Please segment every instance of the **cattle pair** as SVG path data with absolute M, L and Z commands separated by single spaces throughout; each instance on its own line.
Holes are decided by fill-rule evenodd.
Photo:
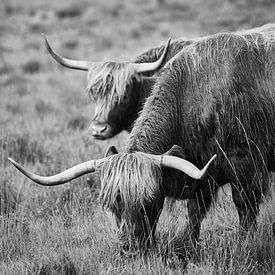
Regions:
M 269 172 L 274 171 L 275 121 L 275 35 L 273 24 L 260 28 L 238 33 L 222 33 L 191 41 L 169 60 L 162 49 L 153 54 L 162 61 L 167 62 L 151 86 L 150 93 L 139 116 L 133 125 L 125 152 L 120 153 L 112 146 L 105 158 L 86 162 L 52 177 L 40 177 L 28 171 L 11 159 L 14 165 L 27 176 L 38 183 L 46 185 L 58 185 L 84 174 L 100 169 L 101 185 L 100 198 L 103 206 L 112 211 L 117 219 L 124 253 L 130 254 L 138 250 L 145 250 L 155 242 L 154 235 L 158 218 L 162 210 L 165 197 L 180 199 L 189 199 L 187 204 L 189 220 L 183 233 L 183 248 L 195 244 L 198 238 L 202 220 L 216 197 L 218 189 L 227 183 L 231 184 L 233 199 L 238 211 L 241 230 L 246 231 L 256 225 L 256 218 L 262 196 L 267 193 L 269 186 Z M 108 87 L 106 81 L 114 85 L 113 93 L 117 99 L 117 104 L 121 103 L 119 94 L 123 92 L 116 89 L 122 85 L 117 83 L 114 75 L 109 73 L 97 86 L 89 85 L 91 91 Z M 142 86 L 147 77 L 133 69 L 135 82 L 124 81 L 124 93 L 134 83 L 138 83 Z M 52 51 L 55 58 L 64 64 L 68 61 Z M 88 67 L 90 78 L 93 69 Z

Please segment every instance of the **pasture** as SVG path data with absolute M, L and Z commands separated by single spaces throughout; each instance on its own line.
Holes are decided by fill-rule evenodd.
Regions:
M 239 235 L 237 211 L 233 205 L 229 186 L 225 186 L 219 193 L 218 201 L 203 223 L 199 246 L 185 264 L 176 260 L 173 268 L 166 266 L 161 259 L 162 251 L 167 248 L 172 253 L 174 248 L 169 246 L 170 241 L 177 238 L 184 226 L 186 217 L 185 202 L 176 202 L 171 212 L 164 208 L 157 228 L 158 244 L 156 249 L 132 259 L 120 256 L 117 247 L 116 226 L 112 216 L 104 211 L 98 202 L 99 182 L 97 174 L 79 179 L 60 187 L 49 188 L 36 185 L 24 177 L 6 160 L 9 156 L 38 174 L 48 175 L 59 172 L 73 165 L 92 158 L 102 157 L 110 144 L 122 149 L 127 141 L 127 133 L 122 133 L 110 140 L 103 141 L 91 139 L 87 130 L 93 114 L 93 108 L 85 89 L 85 73 L 66 69 L 53 61 L 46 50 L 40 32 L 45 33 L 53 47 L 62 55 L 76 59 L 89 59 L 93 61 L 130 59 L 152 47 L 165 43 L 168 37 L 177 38 L 190 38 L 226 30 L 233 30 L 259 26 L 269 22 L 275 22 L 275 3 L 271 0 L 223 0 L 195 1 L 166 0 L 166 4 L 159 6 L 155 0 L 149 1 L 142 0 L 128 1 L 111 0 L 107 1 L 84 0 L 80 1 L 2 0 L 0 6 L 0 194 L 0 274 L 183 274 L 275 274 L 275 197 L 268 199 L 262 204 L 258 222 L 258 231 L 244 237 Z

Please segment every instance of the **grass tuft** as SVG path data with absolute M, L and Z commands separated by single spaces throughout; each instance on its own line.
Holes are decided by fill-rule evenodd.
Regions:
M 15 5 L 10 4 L 6 4 L 4 8 L 5 13 L 8 15 L 12 15 L 20 12 L 21 10 L 21 8 L 20 7 L 16 7 Z
M 74 275 L 78 274 L 77 270 L 75 266 L 69 258 L 65 255 L 63 255 L 63 256 L 56 259 L 52 259 L 51 261 L 41 263 L 40 266 L 34 266 L 33 271 L 33 273 L 41 275 L 58 274 Z
M 86 117 L 82 116 L 77 116 L 75 117 L 70 119 L 67 124 L 67 128 L 74 130 L 83 130 L 87 128 L 89 120 Z
M 24 113 L 23 112 L 23 108 L 21 104 L 17 102 L 15 103 L 7 103 L 6 108 L 6 110 L 12 114 L 12 115 L 16 115 Z
M 17 193 L 11 186 L 9 181 L 4 179 L 1 179 L 0 188 L 0 215 L 5 215 L 14 212 L 21 201 L 21 198 Z
M 3 152 L 3 156 L 7 156 L 4 159 L 4 163 L 8 162 L 6 161 L 7 157 L 11 157 L 15 159 L 21 163 L 27 163 L 25 162 L 34 163 L 37 161 L 41 162 L 47 159 L 49 155 L 45 151 L 41 141 L 33 140 L 28 134 L 20 133 L 11 133 L 9 134 L 4 134 L 0 136 L 0 140 L 1 152 Z
M 65 47 L 68 49 L 72 50 L 76 49 L 79 43 L 77 40 L 72 40 L 65 42 Z
M 24 73 L 29 74 L 34 74 L 40 72 L 41 68 L 41 65 L 39 61 L 35 60 L 31 60 L 29 61 L 22 66 L 22 69 Z
M 2 64 L 0 68 L 0 76 L 7 75 L 11 73 L 12 71 L 12 67 L 6 64 Z
M 74 5 L 73 5 L 66 7 L 62 8 L 57 11 L 56 12 L 57 17 L 61 19 L 72 18 L 76 17 L 80 17 L 82 14 L 82 10 L 80 6 Z
M 44 115 L 53 113 L 55 110 L 52 104 L 48 103 L 47 103 L 41 99 L 38 99 L 35 103 L 35 110 L 37 114 L 41 117 L 45 116 Z

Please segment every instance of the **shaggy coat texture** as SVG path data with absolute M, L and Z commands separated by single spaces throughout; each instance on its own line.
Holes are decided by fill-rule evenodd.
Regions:
M 120 216 L 124 213 L 124 217 L 131 217 L 128 228 L 132 228 L 132 236 L 139 240 L 148 238 L 148 232 L 144 228 L 149 225 L 153 233 L 165 196 L 181 199 L 185 199 L 184 188 L 188 185 L 192 185 L 192 180 L 181 173 L 166 168 L 159 172 L 159 165 L 140 153 L 164 154 L 176 143 L 183 148 L 182 155 L 201 168 L 215 154 L 219 155 L 209 172 L 209 177 L 204 182 L 194 196 L 190 197 L 188 203 L 189 222 L 183 235 L 183 242 L 195 243 L 199 235 L 201 222 L 215 197 L 219 186 L 231 183 L 233 199 L 239 213 L 241 229 L 246 230 L 255 224 L 261 198 L 268 188 L 268 173 L 274 170 L 275 102 L 275 37 L 273 32 L 266 33 L 234 34 L 218 34 L 195 41 L 169 61 L 154 86 L 152 93 L 148 99 L 130 134 L 130 139 L 126 147 L 126 153 L 116 155 L 105 163 L 103 171 L 101 197 L 104 205 Z M 133 212 L 137 213 L 139 209 L 143 209 L 142 214 L 133 216 Z
M 173 57 L 184 48 L 190 45 L 194 40 L 192 39 L 188 40 L 184 39 L 179 39 L 172 42 L 171 43 L 168 51 L 163 63 L 163 66 L 155 72 L 152 74 L 158 74 L 162 71 L 162 67 Z M 162 46 L 153 48 L 145 52 L 133 59 L 133 63 L 137 63 L 154 62 L 159 59 L 162 54 L 165 47 L 163 44 Z M 152 73 L 148 73 L 149 76 Z
M 101 124 L 105 123 L 109 124 L 111 131 L 109 134 L 108 138 L 113 136 L 124 130 L 130 130 L 142 107 L 145 101 L 150 94 L 155 80 L 152 76 L 157 76 L 163 66 L 176 54 L 184 47 L 193 42 L 189 41 L 183 41 L 179 40 L 171 43 L 164 61 L 161 67 L 152 73 L 140 74 L 136 72 L 131 62 L 106 62 L 101 65 L 94 66 L 89 70 L 87 80 L 87 90 L 90 97 L 96 105 L 93 123 Z M 137 63 L 152 62 L 156 61 L 161 55 L 164 49 L 164 45 L 159 47 L 152 49 L 136 58 L 133 62 Z
M 87 84 L 87 91 L 96 106 L 92 125 L 109 125 L 105 132 L 98 136 L 98 138 L 109 138 L 124 130 L 130 131 L 134 122 L 142 108 L 145 101 L 150 94 L 155 81 L 155 77 L 158 77 L 164 65 L 181 50 L 190 45 L 198 39 L 190 40 L 185 40 L 181 39 L 172 42 L 162 65 L 159 69 L 151 73 L 139 74 L 134 70 L 131 62 L 106 62 L 100 65 L 95 66 L 90 69 L 88 73 Z M 159 59 L 164 49 L 164 45 L 151 49 L 136 57 L 132 62 L 136 63 L 153 62 Z M 248 35 L 252 33 L 265 33 L 274 31 L 274 24 L 267 24 L 258 28 L 237 32 L 242 35 Z

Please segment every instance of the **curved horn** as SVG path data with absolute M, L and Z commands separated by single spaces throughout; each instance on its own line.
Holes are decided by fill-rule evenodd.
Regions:
M 166 155 L 158 156 L 153 156 L 153 158 L 154 158 L 161 162 L 161 166 L 166 167 L 173 168 L 179 170 L 183 172 L 189 176 L 195 179 L 201 179 L 206 173 L 210 165 L 217 155 L 215 154 L 208 162 L 204 167 L 202 170 L 201 170 L 195 166 L 195 165 L 188 161 L 184 159 L 178 157 Z
M 63 57 L 54 51 L 49 44 L 49 43 L 46 37 L 42 32 L 41 34 L 43 38 L 44 38 L 47 49 L 50 54 L 57 62 L 66 67 L 73 69 L 88 71 L 91 66 L 97 62 L 82 61 L 78 60 L 74 60 Z
M 135 70 L 139 73 L 143 73 L 153 71 L 158 69 L 162 64 L 165 58 L 170 45 L 171 39 L 172 38 L 169 38 L 166 43 L 165 47 L 161 56 L 158 60 L 154 62 L 144 63 L 132 63 L 132 66 L 133 64 Z
M 26 176 L 35 182 L 41 185 L 48 186 L 55 186 L 63 184 L 83 175 L 90 173 L 95 171 L 96 167 L 100 164 L 105 160 L 105 158 L 97 160 L 90 160 L 70 168 L 58 174 L 52 176 L 46 177 L 37 175 L 29 171 L 12 159 L 8 158 L 9 161 L 21 172 Z

